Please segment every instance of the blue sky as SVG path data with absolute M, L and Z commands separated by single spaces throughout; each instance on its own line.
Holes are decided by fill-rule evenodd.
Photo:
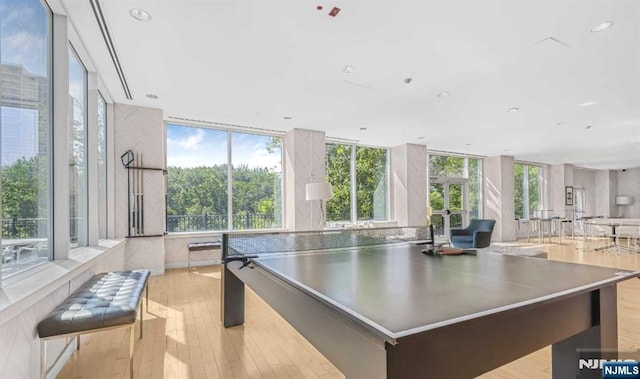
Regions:
M 39 0 L 0 0 L 0 61 L 4 64 L 10 64 L 22 66 L 29 72 L 39 76 L 47 76 L 48 49 L 47 32 L 48 25 L 47 18 L 47 12 Z M 30 109 L 24 109 L 1 107 L 0 122 L 2 145 L 2 166 L 11 164 L 17 159 L 22 157 L 29 158 L 37 154 L 38 145 L 37 140 L 37 111 Z
M 39 0 L 0 0 L 0 59 L 2 63 L 18 64 L 24 66 L 29 72 L 40 75 L 45 77 L 47 70 L 47 57 L 48 53 L 47 44 L 47 13 L 41 4 Z
M 227 163 L 227 132 L 205 128 L 186 127 L 171 124 L 167 124 L 167 166 L 189 167 L 208 166 Z M 232 132 L 232 159 L 234 165 L 245 164 L 251 167 L 264 167 L 280 171 L 281 154 L 278 150 L 272 153 L 267 152 L 266 146 L 270 138 L 266 136 Z

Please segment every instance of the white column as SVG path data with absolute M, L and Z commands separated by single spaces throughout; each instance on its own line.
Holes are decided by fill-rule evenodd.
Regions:
M 294 129 L 287 132 L 283 138 L 284 158 L 285 218 L 285 228 L 292 231 L 303 230 L 318 230 L 324 227 L 321 222 L 321 210 L 319 201 L 306 201 L 306 184 L 316 182 L 326 181 L 325 156 L 326 152 L 325 132 L 301 129 Z
M 55 99 L 53 106 L 53 191 L 53 211 L 54 239 L 53 244 L 55 260 L 66 259 L 69 253 L 69 236 L 70 232 L 69 227 L 69 139 L 68 131 L 69 113 L 69 48 L 67 36 L 67 18 L 61 15 L 53 14 L 53 79 L 53 99 Z
M 115 224 L 116 238 L 122 238 L 128 235 L 127 171 L 121 163 L 119 156 L 129 149 L 135 154 L 142 154 L 144 167 L 165 168 L 165 135 L 162 110 L 121 104 L 115 104 L 114 115 L 114 148 L 115 162 L 114 173 L 115 203 L 116 207 L 114 216 Z M 164 252 L 165 212 L 165 177 L 161 171 L 144 171 L 142 180 L 144 192 L 143 208 L 144 218 L 144 232 L 145 236 L 156 235 L 160 237 L 130 238 L 127 243 L 126 260 L 125 269 L 149 268 L 154 274 L 164 273 Z
M 617 177 L 617 187 L 614 196 L 617 195 L 631 196 L 634 200 L 632 204 L 621 207 L 616 206 L 616 212 L 620 212 L 624 211 L 624 218 L 640 218 L 640 168 L 633 168 L 631 169 L 626 169 L 623 171 L 614 172 Z
M 511 156 L 496 156 L 483 159 L 483 170 L 484 178 L 483 183 L 485 203 L 484 206 L 484 218 L 489 219 L 495 219 L 496 223 L 492 237 L 492 241 L 504 242 L 515 241 L 516 237 L 516 229 L 514 203 L 514 158 Z
M 571 210 L 573 210 L 573 205 L 566 205 L 566 187 L 573 187 L 574 183 L 573 166 L 568 164 L 549 165 L 549 198 L 548 196 L 549 201 L 547 209 L 551 212 L 545 212 L 544 216 L 554 216 L 572 218 Z
M 391 211 L 392 219 L 398 223 L 398 226 L 421 226 L 426 225 L 427 174 L 427 149 L 425 145 L 408 144 L 404 144 L 391 148 L 390 171 L 390 189 Z
M 99 203 L 106 200 L 98 198 L 98 177 L 99 173 L 98 168 L 98 140 L 97 101 L 98 97 L 97 76 L 96 72 L 88 72 L 88 94 L 87 105 L 88 109 L 87 132 L 87 164 L 88 168 L 87 172 L 88 180 L 88 242 L 89 246 L 93 246 L 97 245 L 99 237 L 99 224 L 98 215 Z
M 615 197 L 618 192 L 618 177 L 616 171 L 605 170 L 596 172 L 596 207 L 594 216 L 602 216 L 606 217 L 617 216 L 617 209 L 615 203 Z

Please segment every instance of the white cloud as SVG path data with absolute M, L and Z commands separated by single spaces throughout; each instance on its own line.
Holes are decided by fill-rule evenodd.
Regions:
M 29 19 L 33 18 L 35 13 L 35 9 L 31 7 L 25 5 L 17 6 L 8 6 L 4 3 L 0 3 L 0 13 L 4 14 L 4 17 L 2 17 L 2 25 L 3 29 L 9 27 L 12 23 L 17 22 L 21 22 L 21 20 Z
M 194 129 L 195 133 L 189 135 L 182 139 L 174 139 L 168 138 L 167 142 L 169 147 L 178 147 L 184 149 L 190 150 L 194 150 L 198 149 L 203 146 L 201 144 L 204 139 L 205 135 L 204 130 L 200 129 Z
M 25 31 L 21 31 L 17 33 L 5 35 L 1 38 L 0 43 L 3 47 L 2 62 L 7 63 L 21 65 L 28 71 L 35 74 L 42 75 L 46 74 L 46 53 L 47 55 L 46 43 L 43 36 Z
M 250 167 L 258 167 L 263 168 L 265 167 L 273 170 L 277 172 L 281 172 L 281 154 L 275 153 L 270 153 L 264 148 L 256 150 L 251 154 L 249 162 L 245 163 Z

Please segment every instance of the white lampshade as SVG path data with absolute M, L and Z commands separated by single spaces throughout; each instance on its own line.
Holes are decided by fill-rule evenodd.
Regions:
M 634 203 L 634 198 L 631 196 L 616 196 L 615 201 L 616 205 L 629 205 Z
M 322 182 L 316 183 L 310 183 L 306 184 L 306 200 L 327 200 L 331 199 L 333 194 L 332 187 L 330 183 Z

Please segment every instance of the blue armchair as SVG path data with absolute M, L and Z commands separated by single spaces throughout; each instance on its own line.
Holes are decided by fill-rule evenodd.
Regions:
M 473 219 L 467 227 L 463 229 L 451 229 L 451 246 L 458 248 L 482 248 L 490 246 L 492 233 L 496 221 L 492 219 Z

